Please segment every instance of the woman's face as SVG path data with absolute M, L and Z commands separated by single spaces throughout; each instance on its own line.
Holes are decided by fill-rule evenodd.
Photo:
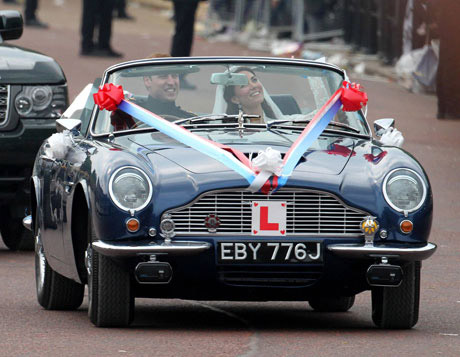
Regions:
M 264 99 L 262 86 L 257 77 L 257 76 L 250 72 L 246 71 L 239 72 L 244 74 L 248 77 L 249 85 L 239 86 L 235 86 L 234 91 L 234 95 L 231 100 L 236 104 L 240 104 L 244 108 L 252 108 L 258 106 L 262 103 Z

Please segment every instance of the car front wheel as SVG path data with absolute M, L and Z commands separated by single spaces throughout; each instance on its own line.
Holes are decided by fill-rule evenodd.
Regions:
M 399 287 L 376 287 L 372 289 L 372 318 L 375 324 L 380 328 L 393 329 L 410 329 L 418 322 L 420 287 L 420 276 L 421 262 L 414 262 L 403 266 L 403 281 Z
M 37 298 L 40 305 L 48 310 L 76 310 L 82 303 L 84 295 L 84 285 L 80 284 L 61 275 L 53 270 L 48 263 L 44 251 L 41 238 L 41 230 L 38 222 L 35 222 L 35 266 L 36 286 Z
M 89 243 L 86 253 L 86 264 L 88 272 L 88 315 L 92 323 L 99 327 L 121 327 L 128 326 L 133 319 L 134 313 L 134 297 L 131 291 L 131 281 L 129 273 L 109 258 L 96 252 Z M 93 237 L 92 229 L 90 229 Z
M 333 297 L 315 298 L 309 300 L 309 304 L 315 311 L 324 312 L 345 312 L 349 310 L 353 305 L 355 300 L 355 295 L 350 297 Z

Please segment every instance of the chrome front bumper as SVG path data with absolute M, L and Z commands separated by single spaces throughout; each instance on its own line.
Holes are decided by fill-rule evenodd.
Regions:
M 329 251 L 338 256 L 344 258 L 359 259 L 380 258 L 384 257 L 389 258 L 394 258 L 405 261 L 420 261 L 429 258 L 435 251 L 437 247 L 434 243 L 428 243 L 422 247 L 382 247 L 369 244 L 365 245 L 355 244 L 334 244 L 327 247 Z
M 173 241 L 170 243 L 164 243 L 158 244 L 154 243 L 138 244 L 140 243 L 132 244 L 113 242 L 109 243 L 101 241 L 92 242 L 92 246 L 94 250 L 103 255 L 114 257 L 130 257 L 140 255 L 158 254 L 185 255 L 189 255 L 198 254 L 209 249 L 212 245 L 206 242 L 188 241 Z

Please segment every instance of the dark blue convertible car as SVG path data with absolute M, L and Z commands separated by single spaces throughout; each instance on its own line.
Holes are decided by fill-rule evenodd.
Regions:
M 23 221 L 35 234 L 37 300 L 46 309 L 77 309 L 82 303 L 86 283 L 88 287 L 88 316 L 96 326 L 127 326 L 133 321 L 135 297 L 254 301 L 307 301 L 315 311 L 344 312 L 353 306 L 356 294 L 372 290 L 372 320 L 381 328 L 411 328 L 418 322 L 421 261 L 431 256 L 437 247 L 428 241 L 433 213 L 431 186 L 422 166 L 409 154 L 390 141 L 374 139 L 364 113 L 365 96 L 356 85 L 350 85 L 343 70 L 325 63 L 292 59 L 227 57 L 195 58 L 154 58 L 123 63 L 109 68 L 104 74 L 102 84 L 88 85 L 56 124 L 58 132 L 44 142 L 37 155 L 31 180 L 32 214 Z M 384 119 L 374 122 L 377 137 L 393 133 L 393 120 Z M 195 88 L 180 89 L 184 75 Z

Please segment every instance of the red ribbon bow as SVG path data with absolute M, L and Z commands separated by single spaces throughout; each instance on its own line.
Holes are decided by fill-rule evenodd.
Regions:
M 111 83 L 109 83 L 102 86 L 97 93 L 93 94 L 94 102 L 98 105 L 100 110 L 106 109 L 107 110 L 112 111 L 116 110 L 118 106 L 124 98 L 123 90 L 121 85 L 117 86 Z
M 344 81 L 342 89 L 341 100 L 343 106 L 342 111 L 358 111 L 367 104 L 368 100 L 367 94 L 361 90 L 361 86 L 355 83 L 351 83 Z

